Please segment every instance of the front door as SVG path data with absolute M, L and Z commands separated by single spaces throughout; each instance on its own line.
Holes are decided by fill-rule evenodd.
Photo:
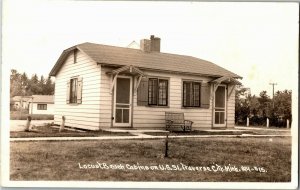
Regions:
M 113 125 L 117 127 L 131 127 L 131 122 L 132 106 L 131 108 L 132 100 L 132 79 L 131 77 L 123 76 L 118 76 L 116 80 L 116 82 L 114 90 L 114 118 Z
M 213 127 L 226 127 L 226 90 L 226 86 L 224 85 L 219 85 L 217 88 L 216 92 L 215 90 L 214 107 L 214 118 L 213 116 L 214 123 Z

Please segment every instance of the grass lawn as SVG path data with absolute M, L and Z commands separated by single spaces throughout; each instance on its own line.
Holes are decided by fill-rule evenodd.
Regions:
M 224 182 L 238 182 L 242 181 L 253 182 L 257 181 L 262 182 L 288 182 L 291 178 L 291 138 L 287 137 L 276 137 L 271 140 L 268 138 L 198 138 L 170 139 L 169 144 L 169 158 L 164 158 L 164 140 L 123 140 L 81 141 L 47 141 L 25 142 L 11 142 L 10 147 L 10 176 L 11 180 L 62 180 L 105 181 L 186 181 L 209 182 L 221 181 Z M 131 170 L 133 165 L 146 166 L 156 166 L 177 165 L 181 166 L 181 163 L 189 166 L 210 167 L 217 164 L 221 166 L 235 165 L 238 169 L 242 166 L 256 167 L 263 167 L 265 172 L 252 171 L 250 172 L 220 172 L 177 170 Z M 103 168 L 105 168 L 104 162 L 110 169 L 82 169 L 88 166 L 96 166 L 98 161 Z M 122 169 L 112 169 L 118 167 Z
M 59 133 L 59 129 L 57 128 L 51 127 L 47 125 L 45 126 L 39 126 L 35 128 L 36 130 L 28 132 L 22 131 L 11 131 L 10 133 L 10 137 L 13 138 L 33 137 L 86 137 L 105 136 L 133 136 L 132 134 L 125 132 L 111 132 L 99 130 L 100 131 L 88 131 L 84 132 L 65 130 Z
M 32 114 L 24 113 L 20 114 L 19 111 L 11 111 L 10 114 L 10 119 L 13 120 L 27 120 L 27 117 L 30 116 L 31 116 L 32 120 L 52 120 L 54 119 L 54 115 L 46 114 Z

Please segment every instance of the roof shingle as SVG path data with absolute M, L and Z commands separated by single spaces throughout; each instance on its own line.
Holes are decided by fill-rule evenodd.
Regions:
M 150 52 L 148 53 L 138 49 L 127 48 L 96 44 L 92 43 L 84 43 L 75 46 L 64 51 L 54 67 L 53 68 L 50 73 L 51 76 L 55 76 L 68 53 L 74 49 L 77 48 L 82 51 L 97 63 L 111 65 L 118 65 L 122 66 L 127 65 L 132 65 L 139 68 L 144 69 L 163 71 L 168 71 L 180 73 L 185 73 L 218 77 L 226 76 L 236 78 L 243 78 L 238 75 L 219 66 L 211 62 L 190 56 L 179 55 L 166 53 L 156 52 Z
M 52 95 L 32 95 L 33 99 L 33 103 L 54 103 L 54 96 Z

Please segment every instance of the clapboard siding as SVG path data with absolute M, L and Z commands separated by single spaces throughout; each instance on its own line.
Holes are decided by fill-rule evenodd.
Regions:
M 111 127 L 112 107 L 112 96 L 113 94 L 110 89 L 111 87 L 111 76 L 105 73 L 112 70 L 109 69 L 104 67 L 102 67 L 101 70 L 101 88 L 100 95 L 101 99 L 100 102 L 101 106 L 100 115 L 100 127 Z
M 134 116 L 133 114 L 134 127 L 147 128 L 165 128 L 165 112 L 168 111 L 180 112 L 184 112 L 185 116 L 185 119 L 191 120 L 194 122 L 193 126 L 194 128 L 207 127 L 211 127 L 212 118 L 211 116 L 212 114 L 211 105 L 209 109 L 201 108 L 182 108 L 182 80 L 194 80 L 206 82 L 212 80 L 207 77 L 199 77 L 197 76 L 193 77 L 186 75 L 178 75 L 166 73 L 162 73 L 146 72 L 150 76 L 165 77 L 169 78 L 169 103 L 168 107 L 155 107 L 141 106 L 137 106 L 137 96 L 135 92 L 134 97 Z
M 73 64 L 73 55 L 72 53 L 68 56 L 60 70 L 56 75 L 55 86 L 55 115 L 54 120 L 55 124 L 60 124 L 62 116 L 66 117 L 65 125 L 75 127 L 88 129 L 95 130 L 99 130 L 100 120 L 100 104 L 101 78 L 101 66 L 96 64 L 95 62 L 89 59 L 86 55 L 79 51 L 78 50 L 77 59 L 77 63 Z M 69 81 L 71 77 L 77 77 L 75 76 L 82 77 L 83 81 L 82 88 L 82 104 L 67 104 L 66 101 L 67 82 Z
M 229 128 L 233 128 L 235 124 L 235 91 L 234 89 L 231 95 L 228 99 L 227 114 L 227 127 Z
M 79 109 L 81 110 L 75 110 L 77 109 L 70 111 L 69 109 L 63 108 L 57 108 L 56 111 L 56 113 L 63 113 L 61 112 L 69 113 L 67 112 L 76 113 L 82 113 L 80 114 L 92 113 L 96 114 L 95 111 L 96 109 L 96 112 L 99 112 L 100 109 L 99 108 L 95 109 L 91 109 L 91 108 L 83 110 Z
M 177 75 L 166 73 L 146 72 L 147 75 L 155 77 L 164 77 L 169 79 L 169 107 L 159 107 L 137 106 L 137 94 L 138 93 L 134 92 L 133 99 L 133 127 L 140 128 L 165 128 L 165 112 L 170 111 L 185 112 L 185 118 L 194 121 L 194 127 L 211 127 L 212 118 L 212 114 L 211 105 L 209 109 L 201 108 L 188 108 L 182 108 L 182 80 L 194 80 L 206 82 L 212 79 L 205 77 L 193 77 L 186 75 Z M 111 126 L 112 106 L 111 104 L 113 95 L 110 91 L 111 85 L 111 77 L 105 73 L 111 70 L 102 66 L 101 77 L 101 88 L 100 97 L 101 95 L 100 104 L 102 105 L 100 110 L 101 126 Z
M 95 85 L 99 85 L 100 84 L 99 81 L 95 80 L 96 81 L 90 80 L 88 80 L 90 79 L 85 77 L 85 81 L 87 81 L 91 84 Z M 57 86 L 59 87 L 63 87 L 66 85 L 63 83 L 58 83 Z M 67 80 L 69 78 L 71 78 L 71 76 L 66 79 Z M 95 88 L 90 88 L 93 89 L 98 89 L 94 87 Z M 74 76 L 73 74 L 72 76 Z

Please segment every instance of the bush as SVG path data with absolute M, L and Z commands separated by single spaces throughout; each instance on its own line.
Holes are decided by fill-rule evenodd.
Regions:
M 254 116 L 249 119 L 249 124 L 255 126 L 262 126 L 266 125 L 266 117 L 264 117 Z
M 272 116 L 274 117 L 269 117 L 269 126 L 278 127 L 286 127 L 287 118 Z M 253 116 L 249 118 L 249 122 L 250 126 L 266 126 L 267 122 L 266 123 L 267 117 L 255 116 Z M 240 125 L 246 125 L 246 122 L 247 118 L 243 119 L 239 119 L 237 123 L 235 124 Z M 291 125 L 291 119 L 290 121 L 290 127 Z
M 11 120 L 27 120 L 27 117 L 30 116 L 32 117 L 32 120 L 52 120 L 54 119 L 54 115 L 42 114 L 22 114 L 20 115 L 19 113 L 11 112 L 10 117 Z

